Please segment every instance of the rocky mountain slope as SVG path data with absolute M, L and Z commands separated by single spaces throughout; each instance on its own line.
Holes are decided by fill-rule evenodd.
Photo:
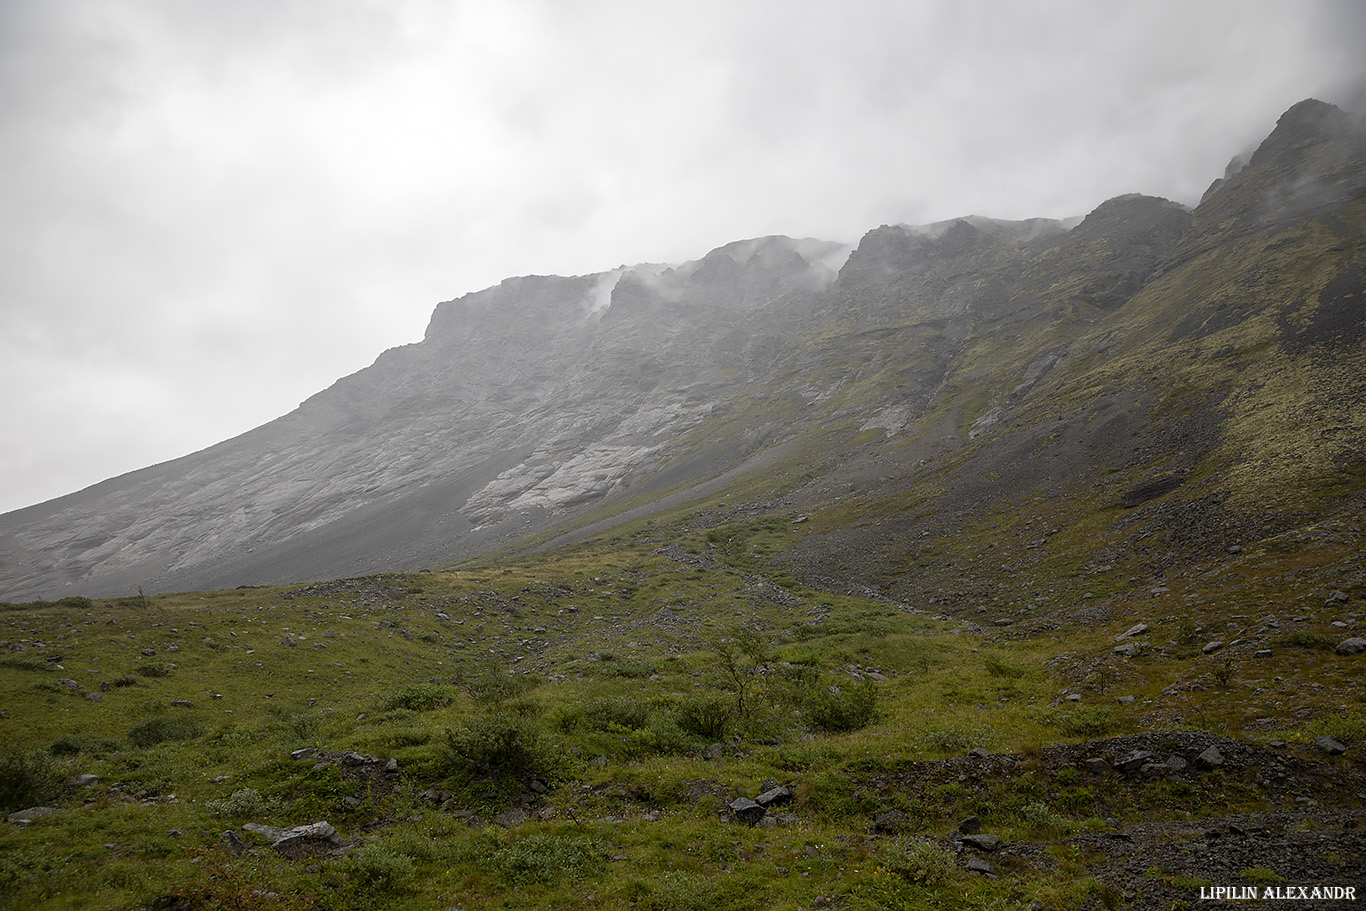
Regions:
M 1366 131 L 1360 117 L 1308 100 L 1287 112 L 1247 164 L 1216 182 L 1193 212 L 1164 200 L 1131 195 L 1104 202 L 1078 223 L 964 218 L 929 226 L 880 226 L 851 250 L 837 243 L 774 237 L 731 243 L 683 266 L 634 266 L 582 277 L 521 277 L 437 306 L 423 342 L 392 350 L 272 423 L 186 458 L 122 476 L 60 499 L 0 516 L 0 599 L 210 588 L 333 577 L 429 565 L 510 545 L 542 545 L 723 493 L 730 506 L 707 509 L 810 514 L 804 537 L 781 558 L 809 580 L 971 605 L 998 597 L 1005 578 L 1060 599 L 1059 585 L 1096 590 L 1139 563 L 1155 580 L 1190 555 L 1215 554 L 1312 527 L 1359 500 L 1366 475 L 1366 340 L 1362 308 L 1366 218 Z

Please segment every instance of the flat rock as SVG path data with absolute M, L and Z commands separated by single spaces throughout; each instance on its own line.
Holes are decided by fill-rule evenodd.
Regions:
M 790 802 L 792 798 L 792 793 L 791 789 L 785 786 L 778 786 L 767 790 L 754 799 L 758 804 L 766 808 L 776 805 L 783 804 Z
M 97 775 L 87 773 L 75 776 L 66 782 L 68 788 L 87 788 L 99 783 L 100 779 Z
M 320 821 L 315 823 L 298 826 L 287 830 L 270 845 L 272 849 L 284 856 L 294 858 L 329 852 L 341 846 L 343 841 L 335 829 L 327 821 Z
M 994 875 L 994 866 L 983 858 L 974 855 L 968 858 L 965 864 L 965 869 L 983 875 Z
M 1150 628 L 1148 624 L 1144 623 L 1139 623 L 1128 630 L 1116 638 L 1115 642 L 1121 642 L 1127 639 L 1147 633 Z
M 978 833 L 978 834 L 965 835 L 961 838 L 961 842 L 966 845 L 977 850 L 988 852 L 993 852 L 999 849 L 1001 844 L 1000 838 L 993 834 Z
M 748 797 L 740 797 L 730 802 L 727 806 L 734 814 L 737 821 L 749 825 L 754 825 L 764 818 L 766 811 L 765 807 Z
M 1155 763 L 1158 757 L 1153 751 L 1143 750 L 1133 750 L 1114 764 L 1120 770 L 1126 772 L 1138 770 L 1146 764 Z
M 1324 735 L 1316 738 L 1314 742 L 1316 747 L 1330 755 L 1340 755 L 1346 752 L 1347 747 L 1339 741 L 1330 736 Z
M 23 826 L 35 819 L 56 814 L 62 811 L 56 808 L 39 806 L 11 813 L 6 816 L 6 821 L 13 824 Z
M 1202 647 L 1202 653 L 1207 655 L 1217 651 L 1223 649 L 1226 644 L 1222 641 L 1216 640 L 1207 643 L 1206 645 Z
M 1208 747 L 1197 756 L 1196 760 L 1199 765 L 1206 768 L 1217 768 L 1223 766 L 1225 761 L 1223 756 L 1216 746 L 1212 745 Z
M 499 826 L 505 828 L 510 828 L 521 824 L 530 820 L 531 816 L 526 810 L 519 808 L 513 808 L 500 813 L 494 817 L 494 823 Z

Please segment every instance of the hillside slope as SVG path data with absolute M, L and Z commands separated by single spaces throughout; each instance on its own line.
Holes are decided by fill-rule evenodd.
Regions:
M 1077 224 L 970 217 L 929 226 L 880 226 L 850 252 L 836 243 L 773 238 L 733 243 L 679 267 L 639 266 L 575 278 L 522 277 L 438 306 L 423 342 L 390 351 L 275 422 L 192 456 L 111 480 L 76 494 L 0 517 L 0 597 L 19 598 L 191 589 L 333 577 L 441 563 L 561 531 L 560 540 L 728 490 L 752 511 L 798 510 L 814 516 L 784 560 L 811 579 L 970 602 L 993 597 L 1004 567 L 1015 582 L 1028 567 L 1045 567 L 1044 588 L 1134 558 L 1156 579 L 1188 554 L 1215 553 L 1313 522 L 1361 490 L 1363 425 L 1362 242 L 1366 219 L 1366 137 L 1360 118 L 1313 100 L 1292 107 L 1243 169 L 1214 184 L 1194 212 L 1160 199 L 1129 195 L 1105 202 Z

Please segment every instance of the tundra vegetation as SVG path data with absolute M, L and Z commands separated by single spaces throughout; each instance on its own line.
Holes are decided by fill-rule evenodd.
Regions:
M 1242 570 L 1235 585 L 1218 559 L 1191 576 L 1205 581 L 1179 614 L 1154 614 L 1151 592 L 1123 591 L 1045 609 L 1019 598 L 1020 619 L 1004 626 L 868 593 L 843 595 L 806 587 L 771 559 L 810 527 L 796 515 L 745 516 L 720 503 L 549 553 L 468 564 L 452 570 L 294 586 L 4 606 L 0 687 L 4 741 L 0 785 L 5 814 L 45 805 L 58 812 L 0 828 L 0 903 L 9 908 L 330 908 L 872 908 L 1121 907 L 1186 895 L 1198 874 L 1151 863 L 1133 877 L 1081 840 L 1169 821 L 1169 843 L 1189 820 L 1276 813 L 1300 798 L 1337 812 L 1362 813 L 1361 780 L 1350 760 L 1324 756 L 1315 739 L 1330 735 L 1354 752 L 1366 737 L 1363 660 L 1331 648 L 1363 591 L 1325 597 L 1304 582 L 1302 552 L 1268 547 L 1232 558 Z M 1148 731 L 1158 738 L 1213 731 L 1304 765 L 1287 791 L 1259 774 L 1257 761 L 1149 775 L 1092 771 L 1082 759 Z M 273 850 L 246 823 L 286 828 L 327 820 L 339 841 L 301 857 Z M 978 857 L 954 831 L 970 816 L 1004 847 Z M 730 805 L 778 786 L 790 792 L 755 823 Z M 1243 862 L 1246 881 L 1297 880 L 1297 867 Z M 1116 654 L 1116 638 L 1140 623 L 1147 624 L 1132 655 Z M 1059 635 L 1055 620 L 1082 608 L 1091 619 Z M 1340 844 L 1318 852 L 1346 871 L 1352 848 Z M 1212 638 L 1249 641 L 1206 654 L 1201 646 Z M 1312 770 L 1355 777 L 1355 792 Z

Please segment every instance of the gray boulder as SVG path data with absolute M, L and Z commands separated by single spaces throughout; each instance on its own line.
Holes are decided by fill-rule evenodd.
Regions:
M 1349 656 L 1360 654 L 1366 651 L 1366 638 L 1358 637 L 1353 637 L 1344 640 L 1338 643 L 1335 650 L 1338 655 Z

